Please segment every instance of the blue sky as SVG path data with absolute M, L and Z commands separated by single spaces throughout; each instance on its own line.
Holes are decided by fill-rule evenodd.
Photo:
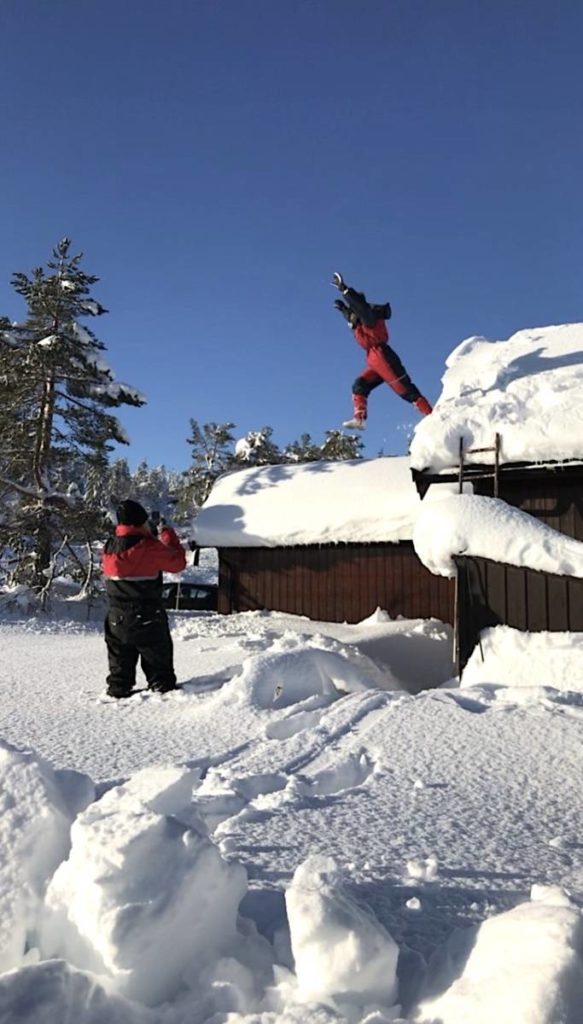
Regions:
M 120 414 L 133 443 L 118 454 L 181 470 L 189 464 L 188 419 L 236 422 L 236 437 L 269 424 L 282 445 L 307 431 L 317 440 L 351 413 L 350 386 L 363 365 L 362 354 L 332 304 L 336 294 L 328 281 L 335 268 L 373 300 L 392 302 L 391 342 L 420 388 L 432 402 L 438 398 L 446 355 L 472 333 L 500 339 L 523 327 L 582 320 L 583 131 L 583 5 L 577 0 L 199 0 L 5 0 L 0 7 L 2 158 L 0 162 L 0 312 L 18 319 L 23 310 L 9 283 L 11 274 L 44 263 L 54 243 L 67 234 L 86 255 L 85 269 L 101 277 L 94 295 L 112 312 L 95 323 L 117 376 L 146 393 L 148 406 Z M 403 453 L 418 414 L 384 386 L 371 395 L 365 454 Z

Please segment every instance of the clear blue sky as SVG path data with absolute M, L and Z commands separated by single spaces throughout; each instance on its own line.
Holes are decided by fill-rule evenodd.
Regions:
M 523 327 L 582 319 L 583 144 L 582 0 L 49 0 L 3 0 L 0 8 L 2 157 L 0 163 L 0 312 L 18 319 L 23 308 L 9 284 L 11 273 L 44 263 L 54 243 L 67 234 L 86 255 L 85 269 L 101 277 L 94 295 L 112 312 L 95 323 L 117 376 L 145 392 L 149 405 L 120 415 L 132 439 L 127 458 L 186 469 L 188 419 L 236 422 L 236 437 L 269 423 L 281 445 L 308 431 L 317 441 L 351 412 L 350 385 L 363 365 L 360 351 L 332 304 L 336 294 L 328 281 L 335 268 L 374 301 L 392 301 L 391 342 L 427 398 L 437 399 L 445 358 L 460 340 L 474 333 L 500 339 Z M 418 414 L 385 387 L 372 394 L 365 455 L 403 452 Z

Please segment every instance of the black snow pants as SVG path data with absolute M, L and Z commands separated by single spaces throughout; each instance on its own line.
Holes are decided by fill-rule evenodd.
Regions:
M 111 606 L 105 620 L 105 639 L 108 653 L 109 671 L 107 678 L 107 692 L 114 697 L 126 697 L 133 691 L 136 681 L 136 669 L 139 658 L 148 684 L 148 688 L 160 692 L 175 689 L 176 679 L 173 664 L 173 646 L 167 616 L 163 607 L 155 603 Z

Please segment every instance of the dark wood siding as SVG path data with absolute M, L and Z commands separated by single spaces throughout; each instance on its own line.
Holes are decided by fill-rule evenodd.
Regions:
M 380 606 L 393 617 L 401 615 L 407 618 L 437 618 L 453 624 L 454 585 L 452 581 L 432 574 L 420 562 L 410 541 L 397 544 L 339 545 L 306 546 L 283 548 L 239 548 L 219 549 L 219 613 L 265 609 L 304 615 L 314 620 L 358 622 L 370 615 Z
M 554 575 L 495 562 L 483 558 L 457 556 L 455 560 L 458 570 L 458 598 L 457 649 L 458 671 L 462 671 L 479 640 L 480 632 L 487 627 L 504 624 L 523 631 L 535 632 L 544 631 L 583 631 L 583 580 L 572 577 Z

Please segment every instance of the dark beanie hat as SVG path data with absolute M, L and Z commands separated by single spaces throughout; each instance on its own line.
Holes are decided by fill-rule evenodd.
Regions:
M 147 522 L 148 518 L 148 514 L 142 505 L 135 501 L 129 499 L 124 501 L 118 506 L 116 511 L 118 523 L 122 525 L 141 526 Z

